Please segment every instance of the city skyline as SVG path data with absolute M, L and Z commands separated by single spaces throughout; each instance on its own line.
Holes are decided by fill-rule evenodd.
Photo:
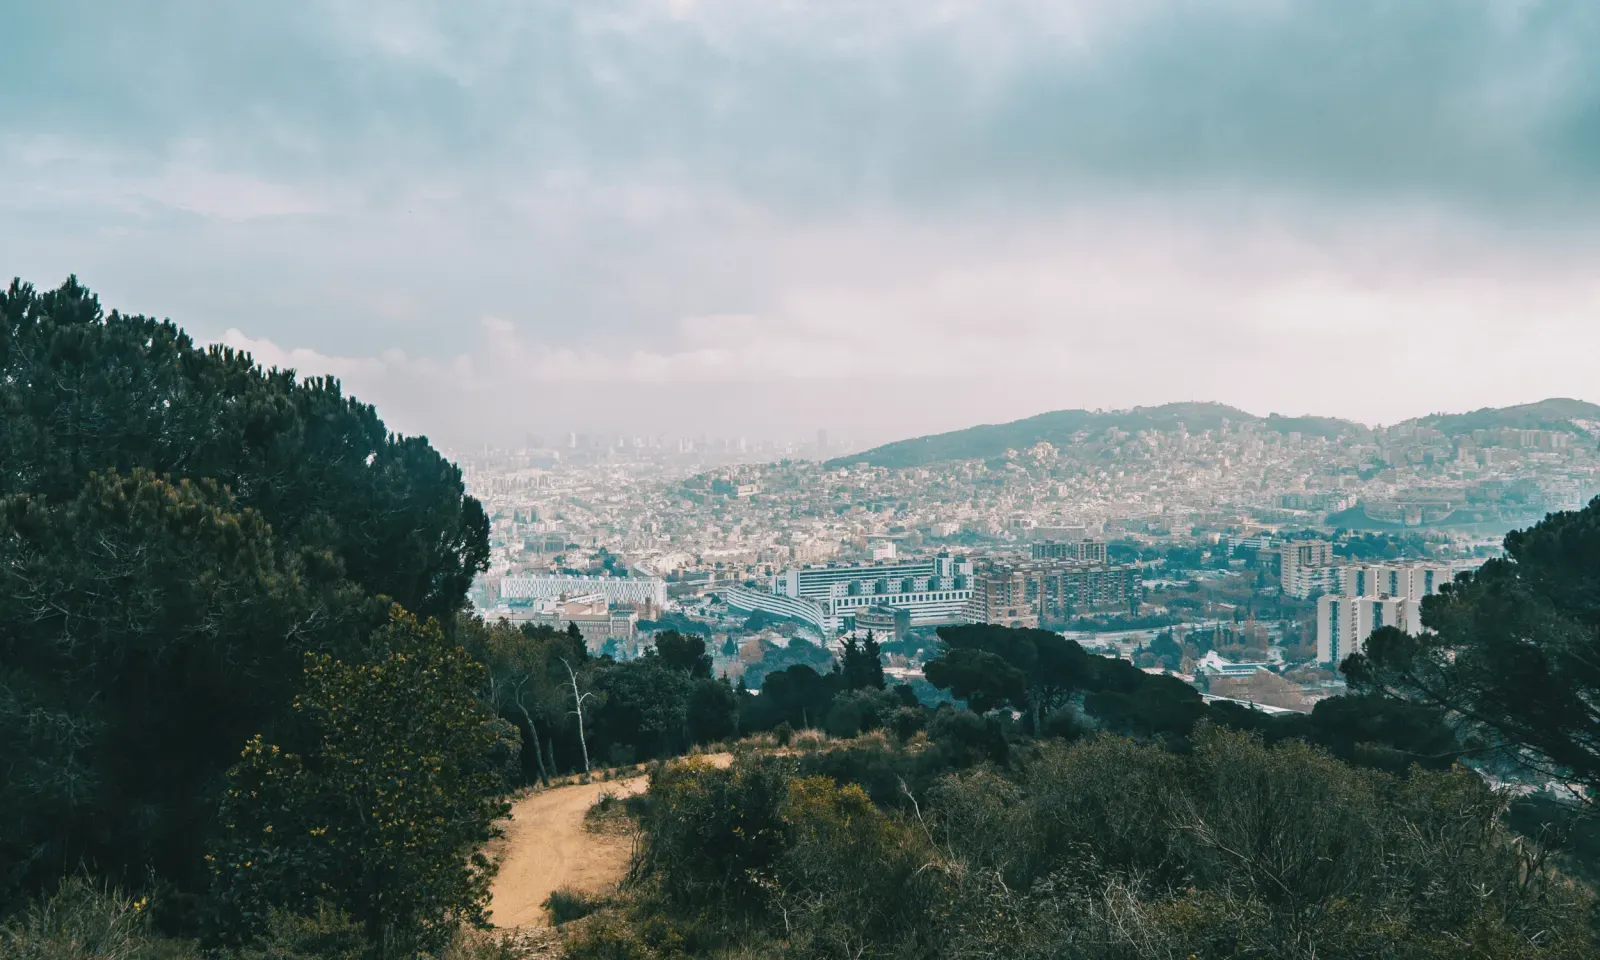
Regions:
M 1587 64 L 1600 39 L 1600 11 L 1578 0 L 1409 6 L 1244 0 L 1221 3 L 859 2 L 748 5 L 721 0 L 402 4 L 375 10 L 315 0 L 245 10 L 165 0 L 137 8 L 99 2 L 24 5 L 0 22 L 0 256 L 8 273 L 50 288 L 71 272 L 119 307 L 172 318 L 203 340 L 249 349 L 265 363 L 338 376 L 398 429 L 455 446 L 515 442 L 529 431 L 707 431 L 730 436 L 803 436 L 819 427 L 876 442 L 1056 410 L 1213 399 L 1254 411 L 1312 412 L 1386 424 L 1427 413 L 1585 394 L 1600 341 L 1599 230 L 1600 78 Z

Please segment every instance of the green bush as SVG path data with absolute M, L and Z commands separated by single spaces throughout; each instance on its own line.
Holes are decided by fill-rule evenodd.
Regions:
M 321 904 L 300 914 L 282 910 L 273 911 L 258 937 L 230 952 L 217 955 L 228 960 L 361 960 L 366 954 L 362 928 L 343 913 L 325 904 Z
M 650 808 L 644 820 L 646 837 L 635 872 L 651 881 L 661 896 L 680 907 L 704 906 L 735 915 L 765 908 L 776 863 L 784 848 L 784 827 L 778 813 L 795 767 L 793 759 L 743 756 L 727 769 L 716 769 L 708 760 L 692 758 L 666 765 L 654 774 L 649 788 Z
M 825 719 L 824 728 L 829 735 L 838 738 L 850 738 L 865 732 L 881 728 L 892 714 L 902 706 L 900 699 L 892 693 L 872 688 L 858 688 L 844 691 L 835 697 Z
M 589 916 L 604 905 L 604 899 L 589 893 L 569 887 L 563 887 L 551 892 L 542 905 L 548 910 L 553 924 L 560 925 Z

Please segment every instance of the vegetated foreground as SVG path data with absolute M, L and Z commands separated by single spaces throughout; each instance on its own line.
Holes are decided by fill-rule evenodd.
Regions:
M 498 928 L 537 927 L 550 924 L 545 901 L 557 889 L 573 889 L 588 893 L 601 893 L 621 881 L 628 869 L 633 846 L 627 837 L 589 830 L 584 815 L 606 792 L 622 798 L 645 791 L 649 778 L 643 774 L 626 779 L 562 786 L 538 792 L 514 804 L 509 820 L 505 824 L 499 870 L 490 889 L 491 920 Z M 709 757 L 720 768 L 733 762 L 728 753 Z

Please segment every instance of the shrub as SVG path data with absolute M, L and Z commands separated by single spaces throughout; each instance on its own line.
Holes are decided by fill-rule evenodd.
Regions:
M 600 914 L 567 937 L 564 945 L 566 960 L 655 960 L 662 955 L 646 939 L 641 927 L 620 916 L 608 914 Z
M 583 891 L 570 887 L 563 887 L 555 890 L 544 901 L 543 906 L 547 909 L 554 924 L 560 925 L 589 916 L 604 905 L 604 899 Z
M 885 691 L 869 688 L 846 690 L 835 697 L 825 720 L 824 727 L 829 735 L 840 738 L 848 738 L 882 727 L 888 716 L 902 707 L 898 696 Z
M 908 741 L 926 726 L 927 711 L 919 707 L 901 707 L 890 714 L 885 725 L 893 733 L 896 738 L 903 742 Z
M 735 914 L 758 910 L 765 906 L 775 865 L 784 848 L 784 827 L 778 814 L 793 766 L 791 759 L 744 757 L 725 770 L 716 769 L 705 759 L 693 758 L 664 766 L 652 779 L 649 789 L 650 808 L 645 818 L 646 837 L 635 872 L 642 878 L 648 878 L 669 902 L 685 907 L 699 904 Z
M 301 915 L 282 910 L 273 911 L 259 937 L 233 952 L 218 955 L 231 960 L 361 960 L 365 952 L 363 932 L 347 915 L 324 904 Z
M 928 738 L 948 754 L 950 766 L 958 768 L 967 767 L 985 760 L 1004 765 L 1009 759 L 1009 746 L 998 718 L 980 716 L 971 712 L 950 707 L 943 707 L 933 713 L 928 723 Z
M 793 740 L 795 732 L 792 726 L 786 721 L 777 725 L 773 731 L 776 744 L 779 748 L 788 748 L 791 744 Z

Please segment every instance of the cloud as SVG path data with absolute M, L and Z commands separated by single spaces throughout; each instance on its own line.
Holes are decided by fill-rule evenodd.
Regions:
M 247 345 L 272 362 L 339 374 L 401 428 L 470 441 L 521 436 L 525 424 L 767 433 L 849 425 L 890 435 L 1059 408 L 1217 397 L 1252 407 L 1394 419 L 1424 410 L 1587 389 L 1571 365 L 1591 347 L 1600 170 L 1600 6 L 1586 0 L 1483 0 L 1405 4 L 1376 0 L 808 0 L 465 0 L 452 4 L 301 0 L 269 5 L 61 0 L 0 14 L 0 265 L 42 284 L 75 272 L 115 306 L 172 316 L 204 338 Z
M 1600 348 L 1600 284 L 1578 264 L 1547 261 L 1538 270 L 1510 269 L 1491 238 L 1466 243 L 1449 223 L 1395 224 L 1377 231 L 1364 219 L 1326 243 L 1286 245 L 1269 229 L 1206 230 L 1129 224 L 1039 230 L 983 255 L 951 257 L 930 243 L 901 282 L 845 277 L 783 291 L 762 312 L 682 316 L 649 344 L 627 337 L 600 338 L 577 346 L 551 345 L 540 332 L 499 317 L 483 318 L 456 357 L 444 362 L 395 354 L 386 359 L 326 357 L 286 350 L 232 333 L 223 339 L 269 363 L 341 376 L 355 393 L 375 402 L 396 428 L 475 442 L 518 440 L 524 430 L 582 429 L 636 435 L 699 428 L 764 435 L 802 436 L 821 425 L 872 441 L 1068 407 L 1118 407 L 1187 399 L 1220 399 L 1260 412 L 1321 413 L 1386 423 L 1438 409 L 1518 402 L 1550 394 L 1583 394 L 1593 381 L 1588 359 Z M 1416 236 L 1435 230 L 1457 237 L 1448 266 L 1415 257 Z M 1145 241 L 1154 232 L 1167 238 L 1158 248 Z
M 1600 38 L 1600 8 L 1583 0 L 1473 0 L 1402 5 L 1382 0 L 1128 0 L 1117 2 L 838 0 L 804 3 L 632 0 L 362 4 L 321 0 L 247 8 L 181 0 L 139 6 L 67 0 L 22 12 L 0 51 L 0 106 L 25 125 L 83 139 L 130 143 L 153 159 L 198 136 L 216 148 L 219 162 L 338 179 L 471 173 L 504 182 L 578 167 L 604 180 L 711 183 L 773 203 L 834 204 L 887 200 L 919 209 L 984 200 L 1027 201 L 1110 185 L 1174 187 L 1221 184 L 1372 196 L 1417 195 L 1499 211 L 1542 198 L 1547 213 L 1576 197 L 1591 201 L 1600 182 L 1600 75 L 1589 67 Z

